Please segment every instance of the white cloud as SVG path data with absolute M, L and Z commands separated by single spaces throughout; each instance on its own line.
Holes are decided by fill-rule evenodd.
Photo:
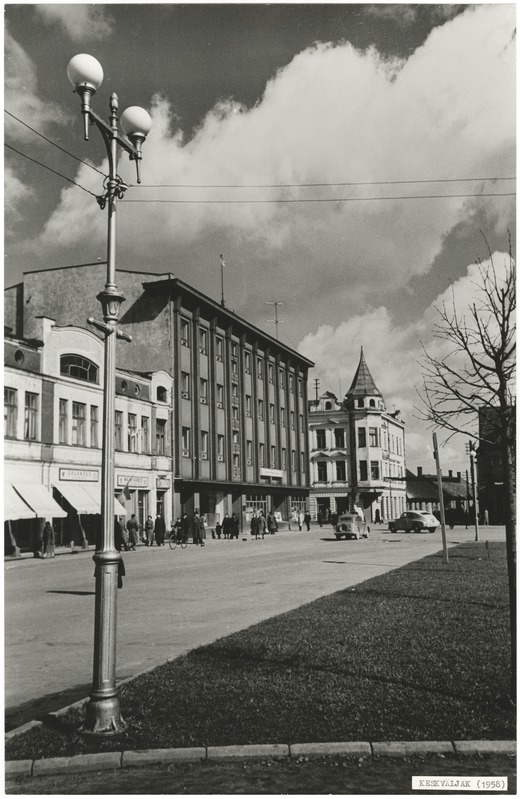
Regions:
M 17 221 L 20 217 L 20 205 L 34 194 L 31 188 L 24 184 L 14 173 L 10 167 L 5 167 L 4 172 L 4 196 L 9 198 L 9 201 L 5 203 L 5 213 L 6 233 L 9 234 L 9 223 Z
M 78 4 L 37 4 L 34 11 L 48 24 L 59 23 L 73 41 L 94 40 L 102 40 L 109 36 L 115 23 L 104 5 L 99 3 L 90 5 Z
M 414 322 L 393 319 L 384 307 L 358 314 L 335 328 L 329 325 L 323 326 L 303 339 L 297 350 L 315 362 L 316 366 L 310 373 L 309 390 L 311 395 L 314 378 L 320 379 L 320 392 L 330 390 L 340 397 L 344 396 L 350 387 L 359 361 L 361 345 L 364 350 L 365 360 L 377 386 L 385 398 L 387 410 L 400 409 L 407 426 L 406 439 L 407 464 L 413 468 L 420 464 L 430 469 L 432 453 L 432 432 L 425 423 L 420 421 L 416 410 L 421 404 L 416 390 L 422 383 L 421 363 L 424 345 L 431 354 L 440 359 L 453 349 L 453 345 L 435 338 L 434 327 L 440 321 L 437 309 L 445 303 L 450 309 L 454 304 L 461 316 L 478 297 L 475 286 L 480 283 L 479 270 L 490 271 L 490 261 L 486 260 L 481 267 L 475 264 L 468 265 L 466 274 L 438 296 L 425 310 L 421 318 Z M 442 449 L 443 468 L 457 470 L 464 468 L 464 437 L 456 436 Z M 503 279 L 509 259 L 506 253 L 493 253 L 493 264 L 499 281 Z M 448 435 L 438 430 L 439 443 L 444 442 Z
M 375 52 L 361 54 L 349 46 L 319 44 L 298 55 L 268 83 L 263 97 L 251 110 L 225 100 L 209 113 L 194 138 L 187 142 L 180 131 L 171 132 L 170 107 L 166 98 L 156 97 L 153 102 L 154 127 L 144 147 L 143 178 L 148 184 L 270 184 L 408 180 L 513 174 L 515 148 L 513 10 L 506 6 L 483 6 L 472 9 L 433 31 L 426 43 L 401 65 L 382 63 Z M 241 308 L 250 306 L 251 297 L 265 296 L 265 285 L 281 287 L 295 309 L 307 305 L 319 275 L 321 305 L 334 320 L 355 312 L 360 303 L 372 302 L 375 291 L 380 298 L 430 269 L 449 232 L 481 203 L 492 221 L 514 218 L 512 199 L 455 199 L 439 200 L 293 204 L 126 204 L 119 212 L 119 241 L 124 255 L 158 270 L 175 260 L 180 264 L 180 275 L 211 292 L 218 278 L 206 273 L 207 241 L 214 240 L 217 253 L 225 250 L 228 263 L 247 264 L 247 280 L 234 282 L 234 299 Z M 404 185 L 294 189 L 131 189 L 126 199 L 250 199 L 396 196 L 415 194 L 462 194 L 482 191 L 480 183 L 439 186 Z M 92 234 L 81 222 L 89 198 L 79 202 L 67 191 L 48 225 L 40 244 L 49 245 L 67 217 L 69 244 L 86 245 Z M 122 159 L 121 174 L 134 182 L 133 165 Z M 294 309 L 292 318 L 299 335 L 305 331 Z M 206 250 L 199 249 L 204 238 Z

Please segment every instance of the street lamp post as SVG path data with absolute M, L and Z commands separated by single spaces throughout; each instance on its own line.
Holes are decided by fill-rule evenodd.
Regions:
M 108 156 L 109 174 L 104 184 L 105 194 L 96 198 L 102 210 L 108 207 L 107 275 L 105 287 L 96 297 L 102 305 L 103 323 L 89 317 L 88 322 L 104 333 L 103 437 L 102 442 L 101 498 L 102 538 L 97 544 L 94 557 L 95 567 L 95 613 L 93 683 L 83 728 L 84 733 L 105 737 L 122 733 L 126 726 L 121 714 L 115 679 L 116 631 L 116 604 L 118 577 L 121 555 L 115 548 L 114 533 L 114 441 L 116 338 L 132 339 L 117 329 L 120 307 L 125 298 L 116 285 L 116 201 L 122 198 L 127 187 L 117 173 L 118 147 L 127 152 L 136 163 L 137 182 L 140 183 L 139 163 L 142 157 L 141 146 L 151 127 L 151 119 L 145 110 L 135 106 L 125 110 L 119 123 L 126 136 L 121 132 L 118 123 L 118 97 L 112 93 L 110 100 L 110 123 L 105 122 L 91 110 L 90 101 L 103 80 L 103 70 L 98 61 L 90 55 L 80 54 L 72 58 L 67 69 L 68 78 L 81 99 L 81 109 L 84 119 L 84 139 L 89 140 L 89 125 L 96 125 L 103 138 Z

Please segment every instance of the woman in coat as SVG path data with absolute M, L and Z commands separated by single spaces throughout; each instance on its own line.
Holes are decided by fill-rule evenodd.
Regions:
M 51 524 L 47 521 L 44 527 L 43 532 L 43 557 L 55 557 L 55 537 L 54 530 Z

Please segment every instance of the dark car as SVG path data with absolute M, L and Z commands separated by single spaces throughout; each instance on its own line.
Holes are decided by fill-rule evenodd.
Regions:
M 390 521 L 388 525 L 390 532 L 396 532 L 403 529 L 406 532 L 421 532 L 422 529 L 426 529 L 431 533 L 435 532 L 439 525 L 438 520 L 430 513 L 415 511 L 406 511 L 398 519 Z
M 365 521 L 358 513 L 344 513 L 339 516 L 335 528 L 335 536 L 337 540 L 341 540 L 343 538 L 351 538 L 360 539 L 361 537 L 368 538 L 370 530 Z

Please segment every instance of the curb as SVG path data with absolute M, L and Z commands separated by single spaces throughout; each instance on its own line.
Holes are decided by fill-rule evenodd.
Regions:
M 92 754 L 34 760 L 5 761 L 4 772 L 6 777 L 37 777 L 153 765 L 189 762 L 208 762 L 268 760 L 279 759 L 290 760 L 294 759 L 335 756 L 363 759 L 373 757 L 396 757 L 423 756 L 452 754 L 461 756 L 482 755 L 516 755 L 516 741 L 463 741 L 445 742 L 441 741 L 391 742 L 348 742 L 285 744 L 271 744 L 154 749 Z

